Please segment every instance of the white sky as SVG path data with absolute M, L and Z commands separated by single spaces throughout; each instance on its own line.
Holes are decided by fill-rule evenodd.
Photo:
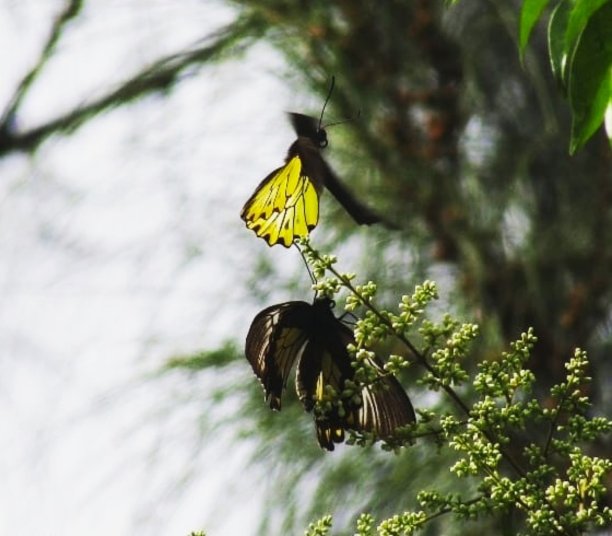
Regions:
M 214 347 L 227 338 L 242 339 L 258 307 L 244 283 L 254 256 L 262 253 L 292 273 L 301 261 L 283 248 L 269 249 L 246 230 L 237 214 L 258 181 L 280 163 L 293 136 L 282 112 L 289 110 L 308 110 L 313 101 L 282 81 L 283 63 L 271 49 L 258 45 L 242 58 L 198 73 L 167 96 L 156 96 L 97 118 L 71 136 L 49 139 L 33 158 L 17 155 L 0 161 L 0 464 L 0 533 L 51 535 L 183 534 L 204 528 L 208 534 L 253 534 L 257 506 L 242 469 L 245 448 L 216 435 L 209 440 L 209 452 L 192 452 L 203 408 L 196 403 L 199 386 L 175 376 L 149 382 L 142 379 L 173 354 Z M 17 121 L 24 127 L 38 124 L 102 92 L 160 56 L 180 49 L 233 19 L 234 12 L 221 2 L 189 0 L 87 0 L 82 17 L 74 24 L 28 98 Z M 64 3 L 50 0 L 0 1 L 0 104 L 5 105 L 15 85 L 33 63 L 50 27 L 50 19 Z M 169 492 L 194 463 L 200 470 L 183 496 Z M 238 473 L 241 484 L 230 484 Z

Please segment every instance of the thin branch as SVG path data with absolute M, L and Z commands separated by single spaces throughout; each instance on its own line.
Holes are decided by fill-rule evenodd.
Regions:
M 561 412 L 564 404 L 569 395 L 569 392 L 572 387 L 568 377 L 568 380 L 566 384 L 566 388 L 559 399 L 555 413 L 553 419 L 551 420 L 545 444 L 543 451 L 543 455 L 544 459 L 547 459 L 549 454 L 549 450 L 552 443 L 553 436 L 558 424 Z
M 433 520 L 438 517 L 453 512 L 455 507 L 449 506 L 443 508 L 436 512 L 428 516 L 423 520 L 422 525 Z M 460 504 L 463 506 L 469 506 L 478 502 L 486 498 L 483 494 L 472 499 L 465 501 Z
M 26 75 L 19 84 L 16 90 L 0 120 L 0 130 L 8 129 L 13 122 L 16 113 L 20 105 L 30 88 L 53 53 L 67 23 L 79 14 L 83 6 L 83 0 L 69 0 L 65 8 L 55 20 L 51 29 L 51 32 L 36 64 Z
M 55 134 L 70 133 L 97 114 L 128 103 L 153 93 L 167 91 L 182 79 L 183 73 L 188 67 L 215 60 L 232 47 L 231 53 L 235 53 L 245 48 L 247 40 L 259 37 L 265 30 L 265 25 L 261 24 L 261 20 L 254 16 L 243 16 L 214 35 L 214 42 L 205 46 L 196 47 L 189 51 L 170 55 L 157 61 L 109 93 L 56 119 L 25 132 L 13 132 L 9 123 L 0 125 L 0 157 L 13 151 L 34 151 L 48 137 Z

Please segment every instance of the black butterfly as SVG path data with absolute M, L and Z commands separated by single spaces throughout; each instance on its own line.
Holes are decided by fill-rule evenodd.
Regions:
M 270 246 L 280 243 L 289 248 L 297 237 L 307 237 L 310 231 L 317 226 L 319 215 L 319 196 L 326 187 L 358 224 L 370 224 L 383 222 L 383 218 L 356 199 L 353 195 L 340 181 L 322 157 L 320 150 L 328 146 L 327 133 L 321 126 L 323 111 L 320 119 L 296 113 L 289 113 L 289 118 L 298 137 L 290 147 L 284 165 L 274 170 L 261 182 L 242 208 L 241 216 L 248 228 L 267 241 Z
M 270 306 L 259 313 L 252 322 L 246 340 L 246 356 L 264 388 L 266 400 L 272 409 L 281 410 L 281 397 L 293 365 L 297 360 L 296 391 L 307 412 L 315 409 L 315 423 L 319 445 L 328 450 L 334 450 L 334 444 L 343 442 L 345 429 L 361 432 L 371 432 L 380 438 L 391 438 L 397 428 L 415 422 L 414 410 L 404 390 L 394 376 L 385 372 L 379 362 L 370 362 L 371 366 L 380 374 L 372 385 L 357 387 L 352 393 L 345 394 L 354 385 L 355 371 L 351 364 L 351 358 L 346 348 L 349 343 L 355 343 L 352 330 L 333 315 L 333 301 L 327 298 L 318 298 L 311 304 L 301 301 L 292 301 Z M 337 393 L 343 393 L 342 404 L 329 407 L 322 412 L 320 407 L 329 394 L 330 387 Z

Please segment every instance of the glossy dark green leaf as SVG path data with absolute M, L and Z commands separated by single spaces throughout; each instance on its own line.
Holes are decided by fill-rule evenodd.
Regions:
M 607 107 L 610 105 L 612 76 L 612 40 L 609 35 L 612 28 L 612 2 L 609 2 L 591 15 L 589 20 L 579 37 L 576 48 L 569 66 L 568 86 L 570 103 L 573 115 L 572 134 L 569 153 L 573 153 L 585 143 L 602 124 Z
M 567 24 L 565 39 L 565 48 L 569 57 L 571 57 L 577 45 L 577 42 L 593 14 L 606 4 L 610 4 L 610 0 L 572 0 L 570 3 L 572 6 Z
M 565 43 L 566 33 L 573 3 L 569 0 L 561 0 L 555 8 L 549 20 L 548 35 L 549 57 L 553 74 L 559 85 L 565 89 L 566 83 L 564 74 L 568 56 Z

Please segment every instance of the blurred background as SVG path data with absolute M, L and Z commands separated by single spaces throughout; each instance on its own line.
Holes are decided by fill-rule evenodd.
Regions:
M 480 324 L 482 333 L 472 359 L 497 359 L 510 342 L 531 325 L 540 339 L 530 364 L 538 377 L 537 394 L 545 398 L 549 386 L 563 378 L 563 364 L 577 346 L 587 349 L 592 362 L 594 414 L 609 414 L 612 329 L 612 179 L 609 146 L 600 132 L 572 159 L 567 155 L 571 118 L 548 70 L 544 28 L 539 28 L 521 66 L 516 46 L 518 1 L 462 2 L 455 7 L 424 0 L 378 3 L 367 0 L 330 2 L 170 0 L 0 0 L 0 161 L 0 473 L 0 532 L 8 534 L 182 534 L 204 529 L 209 534 L 298 534 L 318 515 L 334 512 L 336 534 L 351 534 L 356 515 L 365 509 L 380 517 L 415 507 L 415 492 L 428 485 L 451 491 L 453 480 L 439 470 L 454 454 L 424 443 L 393 457 L 375 448 L 342 447 L 331 455 L 317 448 L 312 424 L 289 391 L 282 413 L 272 414 L 241 350 L 252 317 L 263 307 L 286 300 L 311 300 L 310 281 L 297 251 L 269 247 L 244 228 L 239 210 L 260 180 L 281 163 L 294 136 L 283 112 L 319 114 L 333 74 L 337 83 L 326 112 L 327 123 L 360 115 L 356 121 L 330 128 L 327 158 L 347 185 L 363 200 L 398 223 L 400 231 L 357 227 L 328 195 L 323 200 L 320 225 L 312 235 L 314 246 L 339 256 L 341 269 L 378 281 L 383 302 L 392 303 L 427 276 L 442 288 L 438 309 Z M 488 520 L 452 528 L 442 518 L 427 534 L 516 531 L 519 519 Z M 417 374 L 403 379 L 416 407 L 447 404 L 416 387 Z M 593 448 L 608 453 L 610 444 Z

